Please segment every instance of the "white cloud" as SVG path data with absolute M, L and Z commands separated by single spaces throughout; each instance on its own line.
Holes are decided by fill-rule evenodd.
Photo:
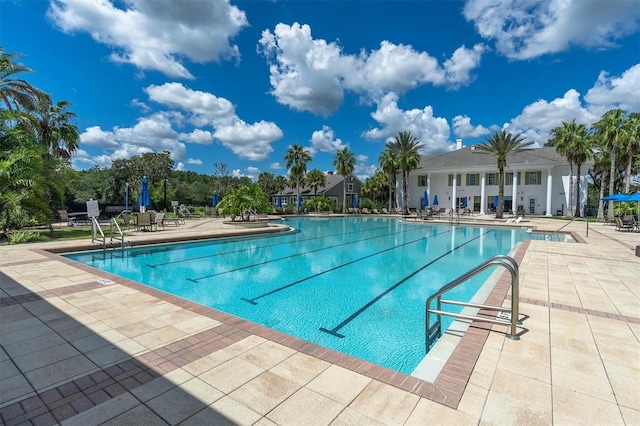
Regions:
M 179 83 L 166 83 L 160 86 L 152 85 L 145 89 L 151 100 L 172 108 L 176 108 L 187 114 L 188 120 L 196 126 L 212 126 L 216 130 L 212 133 L 201 130 L 190 139 L 198 143 L 210 143 L 207 138 L 212 137 L 221 141 L 224 146 L 228 148 L 240 158 L 259 161 L 266 159 L 273 150 L 271 143 L 283 137 L 282 131 L 275 123 L 262 121 L 251 124 L 246 123 L 237 116 L 233 104 L 226 99 L 217 97 L 213 94 L 189 89 Z
M 587 47 L 613 47 L 616 40 L 634 32 L 639 26 L 640 9 L 636 0 L 531 0 L 515 2 L 511 0 L 468 0 L 463 9 L 464 17 L 474 24 L 479 34 L 486 39 L 495 40 L 497 50 L 502 54 L 513 59 L 528 59 L 567 50 L 572 45 L 579 45 Z
M 280 170 L 282 169 L 282 165 L 278 162 L 277 162 L 270 164 L 269 168 L 273 170 Z
M 198 165 L 202 165 L 203 163 L 203 161 L 199 159 L 188 158 L 186 161 L 187 164 Z
M 580 98 L 580 94 L 574 89 L 570 89 L 565 93 L 563 97 L 554 99 L 552 101 L 540 100 L 528 105 L 523 109 L 522 113 L 513 119 L 506 127 L 513 133 L 520 133 L 527 138 L 527 140 L 536 142 L 536 144 L 541 146 L 549 140 L 549 132 L 554 128 L 560 125 L 563 120 L 569 122 L 574 119 L 579 123 L 585 124 L 588 126 L 598 118 L 582 105 Z
M 317 115 L 327 115 L 336 110 L 342 102 L 347 90 L 364 96 L 366 100 L 377 100 L 387 92 L 392 91 L 401 94 L 422 84 L 445 85 L 453 89 L 470 82 L 472 70 L 478 67 L 485 48 L 482 44 L 469 49 L 462 46 L 443 64 L 427 53 L 414 50 L 412 46 L 381 41 L 379 49 L 368 52 L 362 51 L 356 55 L 345 54 L 338 43 L 312 38 L 310 26 L 296 23 L 290 25 L 279 23 L 273 33 L 269 30 L 263 31 L 259 46 L 270 67 L 270 81 L 273 88 L 272 93 L 279 102 L 296 110 L 309 111 Z
M 250 166 L 246 168 L 246 176 L 250 178 L 252 181 L 256 181 L 260 173 L 261 172 L 259 168 L 251 166 Z
M 636 64 L 627 70 L 619 77 L 609 77 L 607 72 L 603 71 L 600 74 L 594 86 L 589 89 L 584 99 L 588 102 L 590 111 L 599 117 L 609 110 L 616 108 L 624 109 L 628 112 L 635 112 L 640 111 L 640 64 Z
M 452 121 L 454 132 L 458 137 L 463 138 L 474 138 L 489 135 L 493 130 L 498 130 L 495 128 L 487 128 L 481 125 L 476 126 L 472 126 L 470 117 L 466 116 L 459 116 L 454 117 Z
M 334 153 L 346 147 L 346 145 L 342 143 L 341 139 L 335 137 L 334 131 L 328 126 L 324 125 L 322 130 L 318 130 L 313 132 L 310 140 L 311 144 L 311 151 L 315 153 L 318 151 L 330 153 Z
M 477 137 L 485 135 L 485 132 L 492 133 L 502 127 L 513 133 L 521 133 L 527 140 L 535 142 L 539 146 L 544 145 L 550 137 L 550 131 L 562 123 L 574 120 L 589 127 L 598 120 L 607 111 L 614 108 L 621 108 L 628 112 L 640 111 L 640 64 L 636 64 L 625 71 L 619 76 L 609 76 L 606 71 L 602 71 L 592 87 L 582 99 L 580 93 L 574 89 L 567 90 L 563 96 L 552 100 L 540 99 L 524 107 L 521 113 L 502 126 L 492 125 L 487 128 L 483 126 L 472 126 L 470 117 L 464 116 L 456 116 L 453 120 L 453 125 L 456 135 L 460 137 Z
M 175 170 L 182 171 L 186 170 L 185 169 L 185 167 L 184 163 L 180 162 L 178 162 L 176 166 Z
M 398 95 L 389 92 L 378 105 L 376 111 L 371 114 L 372 118 L 380 124 L 381 128 L 375 128 L 365 132 L 363 136 L 368 139 L 393 139 L 401 131 L 408 131 L 426 146 L 420 152 L 424 155 L 439 153 L 452 149 L 452 145 L 449 141 L 450 131 L 449 124 L 445 118 L 434 117 L 432 106 L 426 106 L 422 109 L 402 110 L 398 107 Z
M 118 9 L 118 3 L 107 0 L 96 1 L 78 0 L 52 0 L 48 15 L 59 29 L 67 33 L 86 32 L 97 42 L 104 44 L 114 49 L 109 59 L 118 62 L 130 63 L 142 70 L 157 70 L 170 77 L 193 79 L 192 75 L 183 64 L 183 58 L 198 63 L 206 63 L 240 56 L 238 46 L 230 44 L 229 40 L 237 35 L 241 29 L 248 25 L 245 13 L 225 0 L 177 2 L 172 0 L 128 0 Z
M 357 155 L 356 158 L 357 162 L 361 163 L 365 163 L 368 159 L 368 156 L 363 154 L 359 155 Z

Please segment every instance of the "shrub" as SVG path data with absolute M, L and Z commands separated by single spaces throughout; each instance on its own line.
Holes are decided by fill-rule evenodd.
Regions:
M 22 231 L 16 231 L 10 234 L 9 235 L 9 244 L 19 244 L 31 242 L 48 241 L 49 239 L 46 235 L 34 230 L 24 230 Z

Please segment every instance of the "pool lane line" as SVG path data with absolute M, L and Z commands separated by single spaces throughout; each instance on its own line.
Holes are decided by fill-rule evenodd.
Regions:
M 261 248 L 275 247 L 281 245 L 289 244 L 293 242 L 301 242 L 317 240 L 323 238 L 328 238 L 343 235 L 357 234 L 363 232 L 368 232 L 390 228 L 387 226 L 382 227 L 377 227 L 350 232 L 332 234 L 309 238 L 299 239 L 300 240 L 281 242 L 262 246 Z M 147 264 L 148 267 L 155 268 L 158 266 L 164 266 L 184 262 L 218 256 L 243 252 L 253 250 L 253 248 L 245 248 L 241 249 L 194 257 L 172 261 L 153 264 Z M 290 237 L 288 235 L 281 237 Z M 276 238 L 281 236 L 272 236 Z
M 308 280 L 344 267 L 361 261 L 385 252 L 390 251 L 403 246 L 415 243 L 424 239 L 451 232 L 450 229 L 444 232 L 422 237 L 399 245 L 395 245 L 386 249 L 382 250 L 348 262 L 334 267 L 316 274 L 303 278 L 260 295 L 250 299 L 244 298 L 244 297 L 240 299 L 254 305 L 259 304 L 255 301 L 294 286 Z
M 331 246 L 325 246 L 304 252 L 292 254 L 287 256 L 273 259 L 249 265 L 244 266 L 226 271 L 216 273 L 195 278 L 185 278 L 189 281 L 196 283 L 202 279 L 215 277 L 216 276 L 251 268 L 275 262 L 309 254 L 325 250 L 362 242 L 364 241 L 401 234 L 413 231 L 413 229 L 403 229 L 402 231 L 390 233 L 342 243 Z
M 319 328 L 320 331 L 327 333 L 340 338 L 344 338 L 345 336 L 337 332 L 353 320 L 386 295 L 429 266 L 454 252 L 456 250 L 468 244 L 486 234 L 494 230 L 490 230 L 459 245 L 431 261 L 410 274 L 371 300 L 339 324 L 330 330 L 324 327 Z

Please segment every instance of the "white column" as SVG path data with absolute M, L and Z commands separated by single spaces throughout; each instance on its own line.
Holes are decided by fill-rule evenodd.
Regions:
M 484 215 L 485 213 L 486 215 L 486 184 L 485 177 L 486 173 L 482 172 L 481 183 L 481 197 L 480 214 Z
M 552 216 L 551 208 L 552 190 L 552 170 L 550 167 L 548 170 L 546 196 L 546 215 L 544 216 Z
M 512 212 L 514 215 L 517 210 L 517 201 L 518 203 L 517 196 L 517 186 L 518 182 L 517 177 L 517 171 L 514 171 L 513 174 L 512 196 Z
M 457 193 L 457 176 L 455 172 L 453 175 L 453 181 L 452 198 L 451 202 L 452 208 L 455 212 L 456 207 L 457 207 L 456 203 Z
M 431 204 L 433 197 L 431 190 L 430 183 L 430 173 L 428 173 L 427 176 L 427 195 L 432 199 L 430 200 L 429 201 L 429 206 L 431 206 Z

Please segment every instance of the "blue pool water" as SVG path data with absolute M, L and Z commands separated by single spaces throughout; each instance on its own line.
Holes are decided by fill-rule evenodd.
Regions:
M 395 370 L 410 374 L 425 355 L 425 301 L 433 292 L 478 264 L 498 254 L 508 254 L 516 243 L 532 237 L 526 230 L 405 223 L 396 219 L 380 217 L 349 217 L 345 218 L 297 218 L 286 221 L 297 232 L 265 237 L 217 240 L 131 248 L 127 251 L 74 253 L 67 257 L 152 287 Z M 492 268 L 447 295 L 448 299 L 469 301 L 491 273 Z

